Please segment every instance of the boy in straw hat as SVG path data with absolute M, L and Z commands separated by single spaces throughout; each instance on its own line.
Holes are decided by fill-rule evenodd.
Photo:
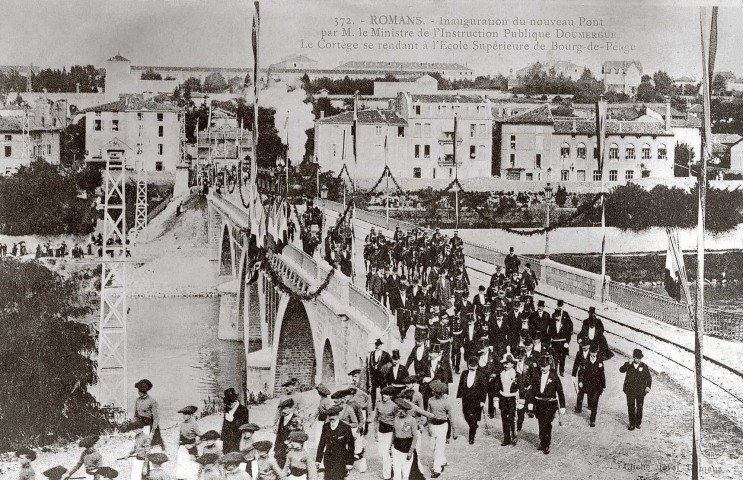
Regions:
M 21 468 L 18 479 L 21 480 L 35 480 L 35 473 L 30 463 L 36 459 L 36 454 L 33 450 L 24 447 L 16 451 L 15 455 L 20 459 L 21 463 Z
M 225 480 L 251 480 L 251 477 L 244 471 L 239 468 L 240 463 L 244 460 L 243 456 L 238 452 L 232 452 L 223 456 L 219 459 L 219 463 L 223 466 L 223 474 L 222 478 Z
M 78 461 L 67 474 L 65 478 L 68 479 L 82 466 L 84 466 L 86 480 L 98 480 L 96 473 L 102 462 L 102 457 L 95 447 L 95 445 L 100 438 L 96 435 L 92 435 L 84 438 L 79 441 L 79 447 L 85 448 Z
M 254 446 L 253 435 L 260 429 L 256 424 L 250 423 L 239 426 L 239 429 L 242 435 L 239 446 L 239 450 L 244 458 L 244 462 L 239 466 L 254 478 L 256 474 L 255 468 L 256 451 Z
M 299 431 L 293 431 L 289 437 L 289 451 L 283 473 L 284 477 L 295 480 L 317 480 L 317 472 L 315 464 L 309 456 L 308 452 L 304 448 L 304 443 L 308 440 L 308 436 L 305 432 Z
M 515 421 L 516 409 L 516 400 L 519 389 L 518 375 L 515 369 L 516 359 L 509 353 L 505 353 L 500 361 L 503 366 L 502 371 L 496 376 L 495 383 L 495 389 L 497 393 L 499 406 L 501 410 L 501 416 L 504 439 L 500 446 L 512 445 L 516 445 L 517 441 Z
M 176 480 L 190 480 L 198 476 L 198 465 L 194 461 L 198 453 L 197 444 L 197 440 L 203 435 L 194 417 L 197 407 L 191 405 L 185 407 L 177 412 L 183 414 L 183 420 L 180 425 L 179 445 L 176 462 Z
M 199 480 L 221 480 L 221 472 L 218 465 L 219 455 L 212 453 L 201 454 L 196 460 L 196 463 L 200 465 L 200 469 Z
M 283 472 L 274 458 L 269 453 L 273 443 L 265 439 L 264 441 L 255 442 L 254 445 L 257 453 L 256 464 L 256 475 L 252 480 L 274 480 L 283 478 Z
M 165 472 L 161 466 L 169 460 L 166 454 L 159 452 L 147 454 L 147 460 L 152 466 L 150 469 L 148 476 L 148 480 L 172 480 L 171 476 Z

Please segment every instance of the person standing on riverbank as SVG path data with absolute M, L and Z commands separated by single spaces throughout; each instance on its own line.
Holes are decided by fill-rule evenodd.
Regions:
M 223 453 L 227 454 L 231 452 L 238 451 L 241 437 L 240 426 L 249 423 L 249 412 L 247 408 L 240 403 L 238 395 L 234 388 L 229 388 L 224 391 L 224 406 L 225 410 L 221 433 L 221 437 L 223 444 Z
M 78 461 L 70 470 L 65 477 L 65 480 L 69 480 L 76 471 L 82 466 L 84 466 L 85 475 L 82 477 L 86 480 L 98 480 L 97 470 L 102 464 L 102 456 L 95 447 L 95 445 L 100 438 L 96 435 L 91 435 L 80 440 L 78 444 L 84 449 Z
M 198 473 L 198 464 L 195 463 L 195 459 L 198 454 L 197 441 L 203 434 L 200 429 L 194 417 L 197 407 L 193 406 L 186 406 L 177 412 L 183 414 L 184 418 L 180 425 L 179 444 L 176 463 L 176 480 L 189 480 L 197 477 Z
M 147 379 L 143 379 L 134 384 L 138 392 L 138 397 L 135 402 L 134 424 L 142 426 L 144 432 L 150 436 L 150 440 L 152 447 L 159 445 L 164 451 L 164 443 L 160 432 L 159 421 L 158 404 L 156 400 L 150 396 L 148 392 L 153 388 L 152 382 Z

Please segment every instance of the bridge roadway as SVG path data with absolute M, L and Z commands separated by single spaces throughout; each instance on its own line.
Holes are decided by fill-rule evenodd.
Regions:
M 487 420 L 488 429 L 482 424 L 475 446 L 470 446 L 461 438 L 448 446 L 449 467 L 444 476 L 457 479 L 490 478 L 495 470 L 505 478 L 648 478 L 684 478 L 689 476 L 691 436 L 690 360 L 684 331 L 615 307 L 597 306 L 606 326 L 610 344 L 619 355 L 607 362 L 607 389 L 601 400 L 596 429 L 588 427 L 587 414 L 577 415 L 571 411 L 577 394 L 568 375 L 563 380 L 568 409 L 562 426 L 555 425 L 552 454 L 546 457 L 535 449 L 538 441 L 536 420 L 527 420 L 517 447 L 500 447 L 501 431 L 499 416 Z M 743 467 L 738 460 L 743 455 L 740 402 L 730 395 L 736 395 L 737 364 L 718 352 L 719 339 L 706 339 L 711 357 L 705 364 L 705 397 L 710 399 L 710 404 L 705 404 L 704 442 L 705 458 L 703 463 L 709 474 L 707 478 L 741 478 Z M 628 432 L 626 410 L 619 367 L 636 345 L 644 349 L 647 362 L 654 371 L 654 387 L 645 404 L 645 417 L 642 430 Z M 552 266 L 548 260 L 539 264 L 541 281 L 537 293 L 551 308 L 558 297 L 565 300 L 577 331 L 589 305 L 598 305 L 592 293 L 591 298 L 550 285 L 546 273 Z M 486 283 L 496 264 L 502 263 L 503 252 L 468 244 L 465 249 L 473 291 L 479 283 Z M 384 218 L 367 212 L 357 212 L 355 269 L 358 273 L 364 271 L 361 255 L 364 238 L 372 225 L 390 235 L 396 223 L 391 222 L 388 230 Z M 373 439 L 369 436 L 369 472 L 362 474 L 354 471 L 348 478 L 378 478 L 381 468 Z M 412 348 L 411 334 L 403 345 L 394 330 L 386 337 L 388 349 L 399 348 L 405 359 Z M 331 226 L 342 211 L 342 205 L 325 201 L 319 204 Z M 465 432 L 466 426 L 452 394 L 452 405 L 456 414 L 455 423 L 459 432 Z M 432 461 L 429 441 L 426 437 L 422 459 L 425 474 Z M 724 342 L 731 357 L 740 346 L 732 342 Z M 569 365 L 578 350 L 573 338 Z M 336 385 L 346 380 L 341 372 L 335 372 Z M 363 289 L 363 274 L 355 278 L 356 285 Z M 317 253 L 313 263 L 304 258 L 306 263 L 323 264 Z M 370 332 L 365 338 L 369 343 L 375 334 Z M 234 197 L 224 199 L 237 206 Z M 290 256 L 296 256 L 296 250 L 289 250 Z M 574 285 L 578 291 L 584 286 Z

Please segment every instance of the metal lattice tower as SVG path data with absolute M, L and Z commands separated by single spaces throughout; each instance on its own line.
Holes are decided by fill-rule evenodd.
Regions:
M 23 107 L 24 112 L 23 117 L 22 133 L 23 149 L 23 162 L 25 165 L 29 165 L 32 158 L 31 146 L 30 131 L 30 124 L 29 111 L 30 107 L 26 103 Z
M 99 402 L 102 406 L 125 414 L 127 409 L 127 362 L 126 339 L 127 311 L 125 267 L 126 240 L 125 207 L 125 168 L 122 150 L 109 150 L 103 182 L 104 190 L 103 249 L 101 287 L 101 296 L 98 352 Z
M 147 187 L 147 173 L 142 164 L 140 164 L 137 173 L 137 194 L 135 208 L 135 230 L 139 233 L 141 233 L 147 225 L 148 221 Z

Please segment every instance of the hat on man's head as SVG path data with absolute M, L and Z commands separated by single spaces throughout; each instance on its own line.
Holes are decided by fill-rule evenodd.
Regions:
M 641 350 L 639 349 L 634 349 L 633 352 L 633 358 L 643 359 L 643 354 Z
M 349 372 L 348 373 L 349 376 L 353 376 L 358 375 L 361 373 L 361 369 L 357 368 Z
M 398 389 L 390 385 L 388 385 L 381 389 L 381 393 L 382 395 L 391 396 L 395 395 Z
M 398 349 L 394 349 L 392 352 L 392 357 L 391 355 L 392 360 L 400 360 L 401 356 L 400 357 L 400 352 Z
M 329 416 L 336 416 L 340 414 L 343 409 L 344 408 L 339 405 L 335 405 L 326 409 L 326 415 Z
M 220 438 L 220 434 L 215 430 L 210 430 L 206 432 L 200 438 L 201 440 L 208 441 L 212 441 L 216 440 Z
M 598 345 L 598 344 L 592 342 L 590 345 L 589 349 L 590 353 L 598 353 L 599 350 Z
M 100 436 L 96 435 L 89 435 L 79 440 L 78 445 L 81 447 L 86 448 L 90 448 L 94 446 L 98 441 Z
M 153 386 L 152 382 L 147 379 L 142 379 L 134 384 L 135 388 L 141 391 L 147 392 L 153 388 Z
M 348 393 L 347 389 L 342 389 L 340 390 L 335 391 L 337 392 L 332 393 L 331 398 L 335 400 L 341 399 L 345 398 L 348 394 Z
M 114 479 L 118 477 L 119 473 L 118 471 L 110 467 L 106 466 L 101 466 L 96 471 L 96 476 L 108 479 Z
M 533 344 L 533 339 L 529 336 L 527 336 L 524 340 L 524 345 L 527 346 L 532 346 Z
M 542 355 L 539 360 L 539 365 L 540 367 L 551 366 L 553 365 L 553 360 L 551 356 L 549 355 Z
M 515 359 L 512 354 L 508 353 L 504 354 L 500 361 L 500 363 L 517 363 Z
M 253 446 L 256 451 L 263 452 L 269 452 L 271 449 L 272 445 L 273 445 L 271 441 L 267 440 L 263 440 L 261 441 L 255 442 L 254 441 Z
M 588 309 L 588 314 L 591 315 L 595 315 L 596 311 L 595 307 L 594 306 L 590 306 Z
M 191 405 L 184 407 L 177 412 L 179 413 L 189 415 L 193 415 L 198 409 L 198 407 Z
M 288 398 L 279 403 L 278 408 L 292 408 L 294 405 L 294 401 L 292 398 Z
M 375 346 L 379 346 L 383 344 L 382 340 L 378 338 L 377 338 L 375 342 L 374 343 Z
M 537 307 L 543 307 L 545 306 L 545 302 L 543 300 L 539 300 L 537 304 Z
M 525 267 L 527 268 L 531 268 L 531 265 L 528 261 L 526 264 L 525 262 Z
M 309 437 L 308 438 L 308 434 L 302 431 L 292 431 L 289 436 L 289 441 L 295 443 L 303 443 L 307 441 Z
M 151 453 L 147 455 L 147 460 L 152 463 L 157 465 L 161 465 L 169 460 L 166 454 L 161 452 L 157 452 L 155 453 Z
M 473 366 L 478 366 L 478 358 L 475 356 L 471 356 L 468 360 L 468 366 L 475 367 Z
M 329 388 L 325 385 L 321 383 L 322 384 L 318 384 L 315 388 L 320 395 L 327 396 L 331 394 Z
M 245 458 L 243 453 L 237 452 L 231 452 L 224 455 L 219 459 L 219 463 L 225 465 L 237 465 L 245 462 Z
M 234 388 L 229 388 L 225 390 L 224 391 L 224 402 L 227 403 L 231 403 L 238 399 L 239 397 L 237 393 Z
M 448 386 L 438 379 L 435 379 L 429 383 L 430 390 L 434 393 L 438 393 L 442 394 L 447 393 L 448 389 Z
M 433 353 L 441 353 L 442 350 L 441 345 L 442 344 L 435 343 L 431 345 L 430 352 Z
M 512 252 L 514 251 L 514 247 L 509 247 L 509 251 Z
M 593 344 L 593 342 L 585 342 L 581 344 L 581 348 L 584 349 L 588 349 L 592 348 Z
M 409 375 L 403 379 L 403 384 L 410 385 L 418 383 L 419 377 L 418 379 L 418 375 L 414 374 L 410 374 L 412 375 Z
M 240 431 L 247 431 L 253 433 L 254 433 L 260 430 L 259 426 L 253 423 L 247 423 L 242 425 L 237 429 Z
M 68 469 L 60 465 L 56 466 L 51 468 L 43 472 L 43 475 L 47 477 L 50 480 L 60 480 L 64 476 Z
M 31 450 L 32 449 L 26 447 L 22 447 L 15 452 L 15 456 L 19 457 L 24 454 L 29 461 L 34 461 L 37 457 L 35 451 Z
M 196 462 L 202 465 L 215 464 L 217 463 L 219 459 L 219 455 L 215 453 L 206 453 L 199 456 L 196 460 Z
M 558 300 L 557 301 L 557 305 L 558 309 L 559 307 L 563 307 L 564 305 L 564 300 L 560 299 Z
M 489 350 L 490 344 L 489 346 L 489 342 L 487 338 L 481 338 L 479 344 L 479 352 L 481 352 Z
M 478 288 L 479 291 L 485 291 L 486 289 L 484 285 L 480 285 Z
M 396 405 L 400 408 L 407 411 L 411 409 L 411 406 L 408 400 L 401 398 L 396 398 L 395 401 Z

